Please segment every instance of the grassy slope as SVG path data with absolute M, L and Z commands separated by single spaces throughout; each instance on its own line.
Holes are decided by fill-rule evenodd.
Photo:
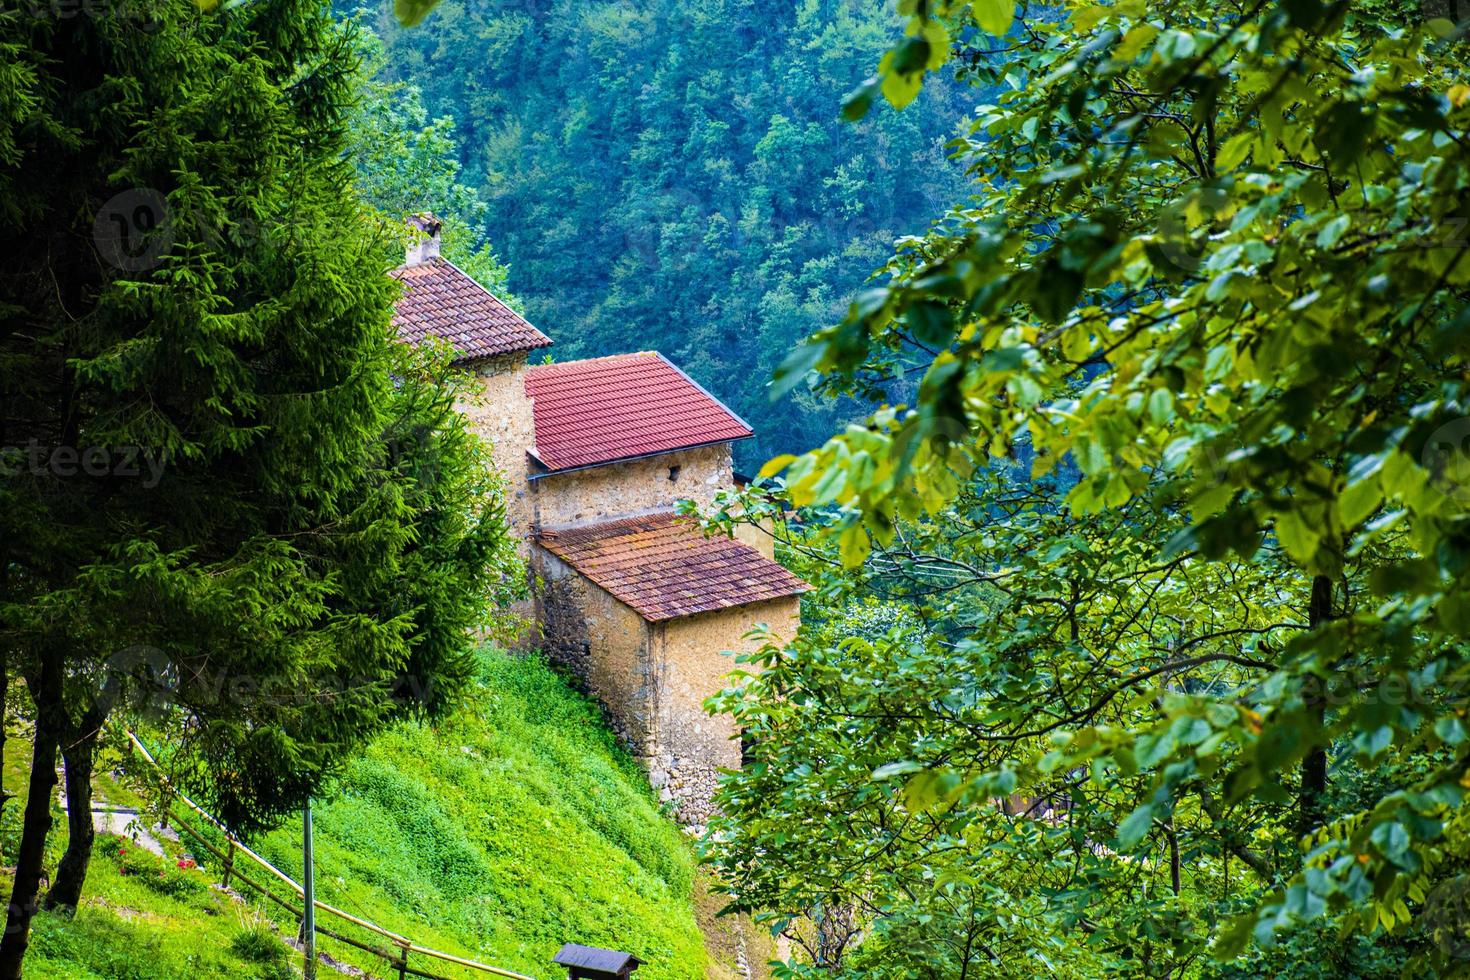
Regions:
M 613 744 L 591 704 L 571 692 L 538 661 L 486 654 L 483 686 L 469 708 L 437 730 L 406 724 L 386 733 L 354 764 L 334 796 L 315 807 L 318 897 L 429 946 L 541 977 L 556 976 L 548 961 L 563 940 L 630 950 L 647 961 L 639 980 L 685 980 L 706 975 L 706 954 L 691 900 L 693 865 L 680 831 L 660 813 L 639 769 Z M 275 913 L 233 902 L 201 884 L 215 876 L 194 872 L 202 887 L 170 884 L 185 871 L 152 878 L 165 863 L 134 853 L 119 859 L 116 840 L 104 839 L 94 860 L 83 910 L 74 923 L 43 916 L 28 977 L 196 977 L 275 976 L 267 962 L 252 964 L 227 947 L 255 922 Z M 259 842 L 259 851 L 299 878 L 299 823 L 282 828 Z M 323 949 L 383 976 L 382 962 L 327 940 Z M 10 802 L 4 823 L 17 819 L 21 802 Z M 14 771 L 7 773 L 7 788 L 19 786 Z

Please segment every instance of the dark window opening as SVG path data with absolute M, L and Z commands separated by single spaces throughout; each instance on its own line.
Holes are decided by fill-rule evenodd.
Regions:
M 674 466 L 670 467 L 668 478 L 670 482 L 676 482 L 680 474 L 681 468 L 678 464 Z

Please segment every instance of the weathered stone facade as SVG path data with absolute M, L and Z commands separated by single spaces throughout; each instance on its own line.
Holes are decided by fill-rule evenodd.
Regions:
M 534 423 L 533 404 L 523 391 L 528 358 L 524 352 L 499 357 L 482 359 L 465 366 L 475 374 L 471 380 L 472 391 L 458 406 L 473 430 L 490 444 L 492 459 L 505 481 L 507 521 L 517 540 L 523 557 L 529 557 L 535 513 L 528 476 L 528 454 L 534 446 Z
M 681 822 L 702 826 L 713 812 L 712 801 L 721 769 L 739 769 L 742 759 L 741 730 L 729 715 L 710 715 L 703 708 L 705 701 L 728 686 L 728 674 L 737 667 L 733 654 L 753 651 L 759 644 L 748 636 L 754 626 L 761 623 L 782 639 L 792 638 L 799 623 L 799 598 L 789 597 L 650 625 L 649 659 L 658 678 L 656 731 L 644 748 L 643 760 L 662 799 L 673 803 Z
M 733 454 L 729 444 L 660 453 L 652 457 L 567 472 L 532 475 L 534 509 L 541 527 L 566 527 L 603 521 L 612 516 L 626 516 L 670 508 L 679 500 L 692 500 L 702 508 L 710 505 L 719 491 L 733 486 Z
M 660 622 L 651 623 L 552 555 L 541 555 L 543 650 L 554 663 L 580 677 L 606 710 L 610 724 L 628 749 L 648 768 L 652 784 L 685 824 L 702 825 L 709 818 L 720 769 L 738 769 L 741 763 L 740 731 L 730 716 L 707 714 L 704 701 L 726 688 L 728 674 L 737 667 L 733 655 L 755 649 L 756 642 L 747 636 L 758 623 L 781 638 L 791 638 L 799 623 L 799 598 L 791 597 Z

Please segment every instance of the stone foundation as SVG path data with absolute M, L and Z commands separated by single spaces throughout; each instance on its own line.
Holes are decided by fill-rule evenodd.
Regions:
M 661 801 L 670 804 L 681 824 L 703 826 L 714 812 L 713 800 L 721 770 L 738 769 L 741 763 L 740 731 L 729 716 L 711 716 L 703 710 L 704 702 L 727 686 L 726 676 L 738 666 L 727 652 L 752 648 L 745 636 L 756 623 L 767 623 L 780 637 L 791 637 L 797 625 L 799 600 L 794 597 L 651 624 L 554 557 L 540 552 L 543 583 L 541 610 L 546 655 L 553 663 L 579 680 L 602 706 L 610 726 L 628 751 L 644 765 Z

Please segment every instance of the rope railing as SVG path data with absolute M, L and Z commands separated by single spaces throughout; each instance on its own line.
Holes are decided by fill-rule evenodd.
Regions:
M 162 811 L 166 819 L 171 816 L 173 801 L 177 801 L 224 837 L 228 848 L 223 852 L 183 820 L 175 819 L 175 826 L 200 844 L 220 861 L 224 869 L 222 884 L 227 887 L 232 877 L 296 915 L 300 915 L 296 907 L 264 886 L 245 877 L 235 863 L 237 853 L 290 889 L 296 899 L 304 903 L 305 888 L 238 839 L 225 825 L 177 789 L 135 733 L 129 730 L 126 734 L 137 752 L 157 773 L 166 790 Z M 317 932 L 389 961 L 401 979 L 411 975 L 432 980 L 449 980 L 408 965 L 410 954 L 451 964 L 466 969 L 514 980 L 535 980 L 525 975 L 460 957 L 417 944 L 407 938 L 319 900 L 312 903 L 318 912 L 343 921 L 389 941 L 397 952 L 344 936 L 319 926 Z

